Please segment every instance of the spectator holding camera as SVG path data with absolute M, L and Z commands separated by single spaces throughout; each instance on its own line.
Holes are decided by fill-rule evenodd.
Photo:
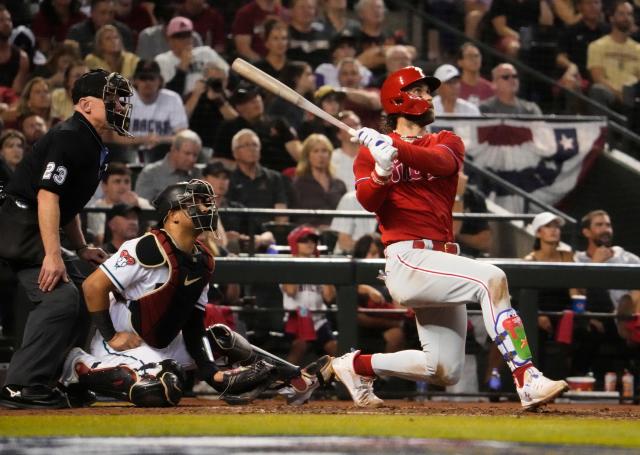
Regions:
M 205 78 L 197 82 L 193 90 L 184 105 L 189 119 L 189 127 L 200 135 L 204 147 L 214 148 L 216 133 L 220 124 L 225 120 L 231 120 L 237 118 L 238 114 L 229 101 L 230 94 L 227 88 L 228 78 L 228 68 L 218 62 L 211 62 L 206 65 L 203 71 Z
M 182 96 L 189 94 L 194 88 L 197 82 L 203 79 L 203 69 L 208 63 L 215 62 L 229 70 L 228 64 L 217 52 L 208 46 L 193 47 L 192 40 L 193 24 L 189 18 L 178 16 L 170 20 L 166 29 L 167 38 L 170 50 L 156 56 L 155 59 L 158 63 L 167 88 L 174 91 Z

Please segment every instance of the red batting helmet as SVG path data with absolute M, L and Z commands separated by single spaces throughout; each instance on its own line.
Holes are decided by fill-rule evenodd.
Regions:
M 429 101 L 411 96 L 406 91 L 409 87 L 419 82 L 426 83 L 432 93 L 440 86 L 440 80 L 434 77 L 425 75 L 422 69 L 414 66 L 409 66 L 398 70 L 389 75 L 382 85 L 380 93 L 381 102 L 384 110 L 387 114 L 399 114 L 422 115 L 430 108 L 431 104 Z
M 316 248 L 314 252 L 317 257 L 318 253 L 317 244 L 319 240 L 319 235 L 317 231 L 313 228 L 308 226 L 300 226 L 295 229 L 289 233 L 287 239 L 292 255 L 298 255 L 298 242 L 303 239 L 311 237 L 315 239 L 316 243 Z

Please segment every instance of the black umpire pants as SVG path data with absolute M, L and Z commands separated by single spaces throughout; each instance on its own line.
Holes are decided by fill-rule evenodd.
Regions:
M 24 386 L 56 384 L 66 355 L 70 347 L 80 339 L 86 337 L 88 324 L 86 316 L 87 312 L 79 290 L 83 278 L 72 263 L 64 258 L 71 281 L 67 284 L 61 280 L 53 291 L 43 293 L 38 286 L 38 279 L 44 254 L 35 211 L 22 208 L 11 200 L 5 200 L 0 209 L 0 255 L 11 267 L 34 307 L 28 315 L 20 348 L 14 353 L 7 372 L 6 383 Z

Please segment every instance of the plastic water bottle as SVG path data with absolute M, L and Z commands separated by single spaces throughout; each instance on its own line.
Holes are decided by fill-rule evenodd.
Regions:
M 416 396 L 415 401 L 422 402 L 422 401 L 426 401 L 427 397 L 426 398 L 426 393 L 428 389 L 428 383 L 425 381 L 416 381 Z

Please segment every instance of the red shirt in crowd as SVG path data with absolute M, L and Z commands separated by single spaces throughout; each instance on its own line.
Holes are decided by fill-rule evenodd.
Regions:
M 48 41 L 53 38 L 58 43 L 63 41 L 67 38 L 68 30 L 74 25 L 86 19 L 86 15 L 79 11 L 72 14 L 67 23 L 59 23 L 48 17 L 41 11 L 38 11 L 32 20 L 31 29 L 38 40 L 43 40 Z
M 266 56 L 267 51 L 264 45 L 263 35 L 264 31 L 264 22 L 271 17 L 281 17 L 282 13 L 282 8 L 277 5 L 272 13 L 264 10 L 254 1 L 253 1 L 239 9 L 236 13 L 232 27 L 232 35 L 251 35 L 251 48 L 262 57 Z
M 225 47 L 225 28 L 223 16 L 215 9 L 205 4 L 205 8 L 198 15 L 190 15 L 183 8 L 180 12 L 180 15 L 187 17 L 193 22 L 193 27 L 200 35 L 204 45 L 207 45 L 219 51 L 223 51 Z
M 459 97 L 472 103 L 478 105 L 482 101 L 483 101 L 495 95 L 495 91 L 490 81 L 480 77 L 477 84 L 473 86 L 465 83 L 464 81 L 460 80 L 460 90 Z
M 452 210 L 457 188 L 458 172 L 464 162 L 464 144 L 458 136 L 449 131 L 442 131 L 436 134 L 428 134 L 408 143 L 395 133 L 390 134 L 393 140 L 393 146 L 399 150 L 388 185 L 379 185 L 370 178 L 375 162 L 368 148 L 362 146 L 354 162 L 354 170 L 356 181 L 357 199 L 366 210 L 376 213 L 382 235 L 382 241 L 386 245 L 405 240 L 426 239 L 442 241 L 453 241 Z

